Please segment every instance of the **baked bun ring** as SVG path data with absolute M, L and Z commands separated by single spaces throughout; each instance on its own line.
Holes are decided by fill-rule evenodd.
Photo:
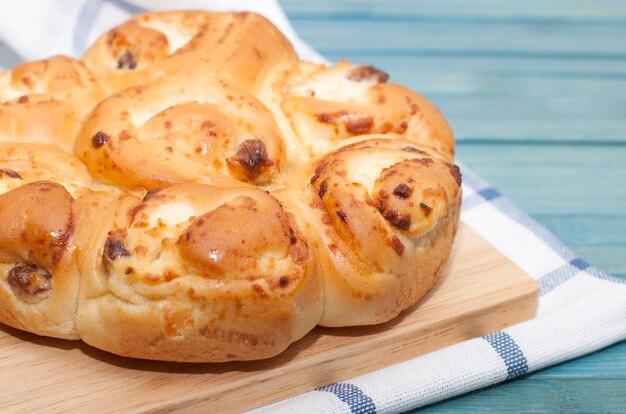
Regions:
M 357 66 L 344 60 L 331 67 L 305 62 L 286 65 L 267 79 L 259 97 L 274 113 L 288 144 L 294 149 L 290 154 L 290 162 L 298 164 L 308 157 L 317 157 L 355 141 L 367 134 L 386 134 L 403 138 L 433 148 L 450 160 L 454 159 L 454 136 L 444 117 L 434 105 L 417 93 L 403 86 L 387 82 L 387 74 L 371 66 Z
M 167 76 L 184 74 L 188 76 L 212 74 L 248 90 L 256 90 L 264 78 L 278 64 L 298 61 L 291 45 L 278 29 L 262 16 L 255 13 L 213 13 L 192 11 L 147 13 L 138 15 L 101 36 L 83 56 L 83 61 L 101 80 L 110 93 Z
M 144 86 L 134 87 L 111 96 L 100 103 L 83 123 L 77 142 L 76 153 L 87 165 L 93 175 L 103 180 L 125 187 L 141 186 L 150 189 L 186 182 L 202 182 L 224 187 L 237 186 L 247 183 L 263 186 L 277 185 L 281 181 L 280 173 L 286 163 L 284 145 L 271 113 L 255 98 L 243 90 L 210 77 L 198 78 L 166 78 Z
M 87 68 L 79 61 L 63 56 L 56 56 L 46 60 L 36 61 L 20 64 L 11 70 L 0 73 L 0 141 L 10 141 L 55 144 L 67 151 L 73 151 L 75 137 L 82 119 L 105 95 L 103 91 Z
M 432 286 L 446 263 L 458 224 L 462 193 L 460 171 L 454 164 L 454 136 L 439 110 L 416 92 L 387 81 L 388 76 L 376 68 L 341 62 L 329 67 L 299 61 L 291 45 L 271 23 L 255 13 L 181 12 L 143 13 L 102 35 L 80 61 L 62 57 L 22 64 L 0 75 L 0 322 L 41 335 L 83 340 L 97 348 L 128 357 L 183 362 L 215 362 L 269 358 L 278 354 L 318 325 L 333 327 L 385 323 L 416 303 Z
M 290 208 L 300 208 L 324 278 L 325 308 L 319 325 L 332 327 L 376 324 L 388 321 L 418 301 L 434 283 L 448 257 L 457 227 L 462 195 L 460 173 L 458 168 L 432 149 L 417 146 L 410 141 L 377 137 L 372 138 L 333 152 L 312 165 L 292 174 L 289 189 L 280 191 L 276 195 Z M 298 189 L 304 182 L 309 182 L 304 189 Z M 303 176 L 308 176 L 310 180 L 304 181 Z
M 322 312 L 322 286 L 315 262 L 305 240 L 292 216 L 284 211 L 278 201 L 261 190 L 252 188 L 221 189 L 204 185 L 186 184 L 146 193 L 143 199 L 128 193 L 114 199 L 97 192 L 79 199 L 78 229 L 88 229 L 96 219 L 100 225 L 95 230 L 78 234 L 80 270 L 82 277 L 76 321 L 78 333 L 85 342 L 120 355 L 161 360 L 208 362 L 266 358 L 278 354 L 292 342 L 302 337 L 316 325 Z

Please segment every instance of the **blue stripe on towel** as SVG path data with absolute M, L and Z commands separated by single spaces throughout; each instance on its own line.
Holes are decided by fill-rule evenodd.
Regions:
M 87 39 L 91 29 L 91 27 L 97 16 L 103 4 L 100 0 L 86 0 L 79 12 L 74 28 L 73 39 L 73 50 L 76 57 L 80 56 L 85 52 Z
M 354 385 L 349 383 L 334 383 L 316 389 L 316 391 L 326 391 L 334 394 L 343 402 L 348 405 L 351 413 L 356 414 L 376 414 L 376 407 L 373 400 L 362 391 L 361 389 Z
M 505 215 L 526 228 L 541 240 L 565 261 L 564 266 L 541 277 L 539 282 L 545 278 L 541 291 L 542 296 L 569 279 L 580 271 L 599 279 L 621 284 L 626 284 L 626 280 L 611 276 L 591 266 L 578 256 L 547 229 L 529 216 L 512 203 L 508 198 L 502 196 L 498 191 L 492 188 L 488 184 L 461 164 L 464 185 L 476 191 L 476 195 L 468 197 L 464 202 L 463 210 L 466 211 L 484 203 L 489 203 L 499 210 Z M 579 270 L 571 273 L 573 269 Z
M 123 0 L 104 0 L 131 14 L 135 14 L 142 13 L 147 11 L 147 9 L 137 6 L 127 1 Z
M 493 188 L 490 187 L 485 189 L 478 191 L 478 195 L 479 193 L 484 199 L 488 201 L 492 200 L 501 196 L 502 195 L 498 191 Z
M 589 265 L 583 265 L 584 261 L 582 259 L 576 258 L 553 271 L 544 275 L 537 280 L 540 287 L 540 297 L 548 293 L 558 286 L 569 280 L 581 271 L 586 269 Z
M 81 56 L 84 52 L 86 48 L 86 43 L 91 30 L 92 25 L 101 10 L 104 3 L 109 3 L 130 14 L 135 14 L 147 11 L 146 9 L 132 4 L 125 0 L 86 0 L 81 8 L 77 17 L 73 35 L 73 50 L 75 56 Z
M 525 374 L 528 372 L 528 362 L 520 347 L 517 344 L 510 336 L 510 335 L 503 331 L 498 331 L 496 332 L 482 337 L 484 338 L 495 350 L 505 363 L 507 370 L 507 380 L 513 379 Z

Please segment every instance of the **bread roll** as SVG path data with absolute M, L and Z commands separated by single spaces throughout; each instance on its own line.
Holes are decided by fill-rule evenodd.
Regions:
M 83 56 L 83 61 L 100 79 L 110 93 L 163 77 L 183 74 L 192 78 L 209 74 L 237 84 L 241 88 L 253 91 L 260 87 L 260 82 L 279 64 L 298 61 L 296 55 L 288 40 L 265 18 L 255 13 L 213 13 L 193 11 L 143 13 L 102 35 Z
M 28 183 L 39 181 L 52 181 L 61 184 L 72 194 L 84 188 L 90 188 L 96 186 L 85 165 L 77 158 L 53 145 L 45 144 L 31 144 L 4 142 L 0 142 L 0 194 L 9 191 Z
M 92 75 L 81 62 L 64 56 L 56 56 L 49 59 L 20 64 L 11 70 L 0 73 L 0 141 L 54 144 L 67 151 L 73 151 L 75 138 L 81 120 L 105 95 L 103 91 Z
M 374 324 L 386 322 L 417 302 L 433 284 L 446 263 L 457 227 L 462 195 L 460 170 L 433 149 L 417 146 L 409 141 L 380 136 L 370 136 L 367 140 L 342 148 L 290 175 L 289 188 L 275 194 L 290 208 L 300 208 L 313 248 L 317 255 L 324 280 L 325 306 L 319 325 L 331 327 Z
M 6 193 L 0 195 L 0 257 L 0 321 L 17 328 L 43 335 L 69 339 L 78 339 L 74 325 L 79 279 L 74 255 L 75 251 L 73 240 L 74 220 L 73 199 L 62 185 L 48 181 L 41 181 L 27 184 Z
M 77 142 L 76 153 L 87 165 L 94 176 L 123 187 L 142 186 L 149 189 L 193 181 L 226 187 L 239 186 L 246 183 L 262 186 L 279 185 L 286 162 L 284 145 L 271 113 L 253 96 L 241 89 L 210 77 L 196 78 L 181 77 L 163 79 L 150 84 L 131 88 L 104 99 L 84 121 Z
M 222 361 L 266 358 L 278 354 L 292 342 L 302 337 L 316 325 L 322 312 L 322 286 L 317 267 L 307 243 L 292 216 L 283 210 L 277 200 L 260 190 L 252 188 L 222 189 L 204 185 L 186 184 L 147 193 L 142 199 L 129 193 L 113 199 L 98 192 L 78 200 L 79 256 L 81 283 L 76 322 L 80 337 L 89 344 L 124 356 L 173 361 Z M 99 223 L 97 229 L 90 230 L 94 221 Z
M 292 151 L 289 155 L 290 162 L 297 165 L 311 157 L 317 157 L 361 139 L 364 135 L 381 133 L 410 140 L 418 144 L 432 147 L 450 160 L 454 159 L 454 137 L 446 121 L 437 108 L 419 94 L 398 84 L 388 83 L 388 75 L 373 66 L 354 65 L 344 60 L 331 67 L 306 62 L 284 65 L 269 77 L 258 96 L 274 113 L 283 134 Z
M 53 145 L 10 143 L 0 143 L 0 261 L 0 322 L 42 335 L 71 339 L 79 339 L 73 325 L 80 279 L 75 259 L 75 246 L 76 215 L 74 198 L 90 187 L 97 187 L 84 165 L 76 158 Z

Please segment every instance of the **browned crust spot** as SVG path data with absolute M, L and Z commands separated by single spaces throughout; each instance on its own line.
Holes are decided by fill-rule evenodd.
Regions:
M 392 193 L 395 196 L 402 199 L 406 199 L 410 197 L 412 195 L 413 189 L 406 184 L 402 183 L 397 186 L 394 189 Z
M 372 117 L 368 115 L 362 115 L 350 114 L 347 112 L 342 110 L 342 111 L 333 112 L 316 114 L 316 119 L 320 122 L 326 124 L 337 124 L 337 121 L 343 122 L 346 128 L 347 132 L 353 135 L 358 135 L 367 133 L 374 127 L 374 121 Z
M 130 139 L 132 136 L 128 131 L 124 130 L 122 130 L 119 134 L 118 136 L 120 140 L 120 141 L 124 141 Z
M 391 246 L 395 252 L 398 256 L 402 256 L 404 251 L 404 245 L 401 241 L 397 236 L 393 236 L 391 240 Z
M 411 222 L 411 218 L 409 214 L 402 215 L 397 212 L 392 210 L 384 214 L 384 218 L 388 221 L 395 227 L 401 230 L 409 230 Z
M 411 162 L 427 167 L 434 163 L 433 159 L 429 158 L 414 158 L 416 159 L 412 159 Z
M 227 159 L 228 165 L 232 172 L 241 179 L 254 180 L 259 177 L 264 170 L 275 164 L 269 159 L 265 144 L 260 139 L 248 139 L 240 144 L 237 151 L 233 157 Z
M 155 188 L 153 189 L 148 191 L 143 198 L 143 200 L 141 201 L 145 202 L 149 200 L 155 196 L 155 195 L 161 191 L 162 191 L 162 188 Z
M 323 197 L 327 190 L 327 181 L 325 178 L 320 184 L 318 194 L 320 198 L 324 198 Z
M 91 139 L 91 143 L 93 148 L 97 149 L 101 147 L 107 143 L 108 141 L 109 136 L 105 133 L 101 131 L 98 131 Z
M 338 216 L 341 220 L 342 221 L 347 223 L 348 222 L 348 218 L 345 212 L 341 210 L 336 211 L 336 212 Z
M 75 218 L 73 210 L 70 210 L 69 221 L 68 219 L 67 226 L 65 231 L 53 239 L 51 245 L 57 247 L 62 247 L 66 246 L 73 234 L 75 229 Z M 62 251 L 58 253 L 58 257 L 53 256 L 53 262 L 56 263 L 60 258 L 62 254 Z
M 462 183 L 462 175 L 460 169 L 457 165 L 449 163 L 446 163 L 449 170 L 453 178 L 459 187 Z
M 424 212 L 424 213 L 427 218 L 430 214 L 432 210 L 432 208 L 426 204 L 422 202 L 420 203 L 420 207 Z
M 135 54 L 132 51 L 128 50 L 123 54 L 122 54 L 118 61 L 117 68 L 118 69 L 133 70 L 137 67 L 137 63 Z
M 129 217 L 131 221 L 133 221 L 139 212 L 147 207 L 147 205 L 142 202 L 142 203 L 139 204 L 131 209 L 129 213 Z
M 297 241 L 297 238 L 292 227 L 289 227 L 288 232 L 289 230 L 289 236 L 290 244 L 294 245 Z
M 407 146 L 400 149 L 404 150 L 403 151 L 415 153 L 423 155 L 428 155 L 428 153 L 424 151 L 410 146 Z
M 315 173 L 311 178 L 310 180 L 310 184 L 314 184 L 319 177 L 319 173 Z
M 370 116 L 360 116 L 356 117 L 347 119 L 345 123 L 346 129 L 349 133 L 355 135 L 364 134 L 370 131 L 374 124 L 374 119 Z
M 349 114 L 345 111 L 337 111 L 339 112 L 329 113 L 321 113 L 316 115 L 317 120 L 320 122 L 328 124 L 335 124 L 337 118 L 340 118 L 348 115 Z
M 5 175 L 10 178 L 15 179 L 22 179 L 21 175 L 15 171 L 10 169 L 0 168 L 0 175 Z
M 385 83 L 389 79 L 389 75 L 383 71 L 374 67 L 374 66 L 367 65 L 365 66 L 360 66 L 354 69 L 347 73 L 346 77 L 350 80 L 359 82 L 365 80 L 370 81 L 374 81 L 378 83 Z

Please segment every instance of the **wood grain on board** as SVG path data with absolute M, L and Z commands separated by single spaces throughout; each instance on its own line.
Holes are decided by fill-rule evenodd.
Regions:
M 188 364 L 156 362 L 119 357 L 91 347 L 79 341 L 67 341 L 41 337 L 0 326 L 0 412 L 58 412 L 77 411 L 94 413 L 107 412 L 138 412 L 178 410 L 204 412 L 222 412 L 239 411 L 259 406 L 390 365 L 470 338 L 486 334 L 534 316 L 537 304 L 537 284 L 466 225 L 461 225 L 448 266 L 435 286 L 419 304 L 387 324 L 370 327 L 336 328 L 317 328 L 277 357 L 263 361 L 220 364 Z

